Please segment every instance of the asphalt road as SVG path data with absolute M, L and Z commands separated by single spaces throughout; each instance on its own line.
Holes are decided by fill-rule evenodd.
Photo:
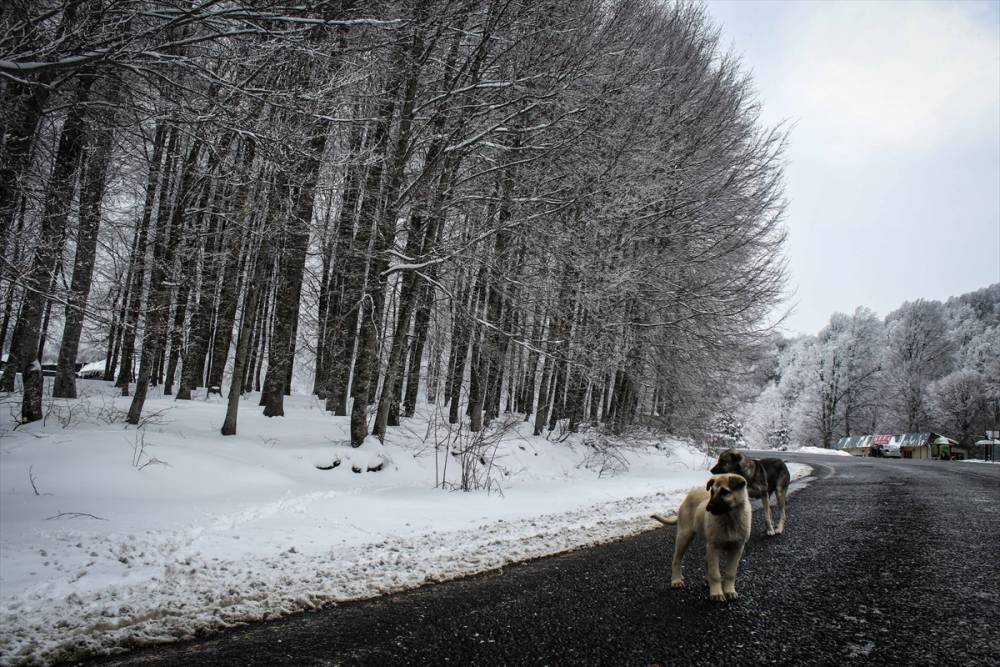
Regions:
M 929 462 L 791 455 L 786 458 L 816 465 L 818 476 L 790 495 L 785 535 L 766 538 L 760 513 L 754 512 L 754 529 L 736 582 L 741 598 L 729 603 L 709 602 L 700 543 L 696 541 L 685 558 L 686 590 L 671 590 L 668 576 L 675 529 L 662 528 L 611 544 L 510 567 L 505 570 L 366 602 L 345 604 L 268 623 L 243 627 L 208 639 L 143 650 L 103 664 L 128 665 L 536 665 L 843 664 L 1000 665 L 1000 466 L 952 462 Z

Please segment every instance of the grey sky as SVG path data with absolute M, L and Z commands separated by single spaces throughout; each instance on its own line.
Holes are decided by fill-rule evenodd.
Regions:
M 836 310 L 849 313 L 864 304 L 883 316 L 905 301 L 923 297 L 941 300 L 1000 281 L 1000 3 L 985 0 L 961 2 L 778 2 L 709 0 L 708 10 L 722 30 L 723 45 L 732 45 L 754 77 L 763 105 L 764 122 L 793 121 L 787 170 L 790 288 L 794 311 L 784 326 L 791 333 L 816 333 Z

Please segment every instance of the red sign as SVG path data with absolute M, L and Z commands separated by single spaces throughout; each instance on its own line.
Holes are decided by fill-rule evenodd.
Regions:
M 889 444 L 893 437 L 890 433 L 889 435 L 877 435 L 873 437 L 872 442 L 873 444 L 878 445 Z

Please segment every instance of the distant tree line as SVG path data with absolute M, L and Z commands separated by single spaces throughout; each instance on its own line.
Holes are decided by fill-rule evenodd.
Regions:
M 597 422 L 617 429 L 651 416 L 674 430 L 694 429 L 715 411 L 730 369 L 759 338 L 784 286 L 782 172 L 785 131 L 762 126 L 751 84 L 697 4 L 633 0 L 418 0 L 393 2 L 238 0 L 9 0 L 0 16 L 0 340 L 9 354 L 0 389 L 12 392 L 23 376 L 22 420 L 41 419 L 44 385 L 38 361 L 59 352 L 53 397 L 74 397 L 80 352 L 105 361 L 104 377 L 132 396 L 128 422 L 139 423 L 150 385 L 186 401 L 201 387 L 229 393 L 224 433 L 235 433 L 241 395 L 258 390 L 264 415 L 280 417 L 294 376 L 338 415 L 350 415 L 353 445 L 413 414 L 421 387 L 427 400 L 448 407 L 448 419 L 481 430 L 504 411 L 533 415 L 535 430 Z
M 882 320 L 867 308 L 858 308 L 851 316 L 837 313 L 818 335 L 774 340 L 771 373 L 758 398 L 749 406 L 745 426 L 752 443 L 776 445 L 794 443 L 831 448 L 843 436 L 885 433 L 936 432 L 952 437 L 967 447 L 983 437 L 985 430 L 1000 430 L 1000 283 L 943 302 L 923 300 L 905 303 Z

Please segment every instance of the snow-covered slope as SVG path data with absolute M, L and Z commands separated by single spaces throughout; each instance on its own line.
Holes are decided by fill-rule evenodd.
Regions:
M 337 601 L 367 597 L 478 572 L 655 528 L 647 515 L 675 508 L 688 488 L 703 483 L 710 463 L 700 452 L 679 441 L 636 440 L 610 443 L 588 435 L 533 437 L 526 423 L 511 421 L 476 444 L 466 432 L 450 433 L 425 413 L 391 430 L 384 447 L 372 437 L 357 451 L 347 446 L 348 419 L 331 417 L 312 396 L 287 398 L 285 418 L 264 418 L 253 394 L 242 402 L 238 436 L 219 435 L 226 407 L 219 395 L 180 403 L 154 392 L 147 404 L 147 422 L 140 430 L 122 423 L 128 404 L 106 382 L 81 381 L 82 399 L 50 402 L 46 422 L 14 428 L 18 395 L 3 397 L 0 460 L 0 664 L 42 662 L 191 636 L 194 632 L 273 617 Z M 464 478 L 480 490 L 461 491 L 464 458 L 453 450 L 470 449 Z M 793 466 L 796 477 L 808 473 L 805 466 Z

